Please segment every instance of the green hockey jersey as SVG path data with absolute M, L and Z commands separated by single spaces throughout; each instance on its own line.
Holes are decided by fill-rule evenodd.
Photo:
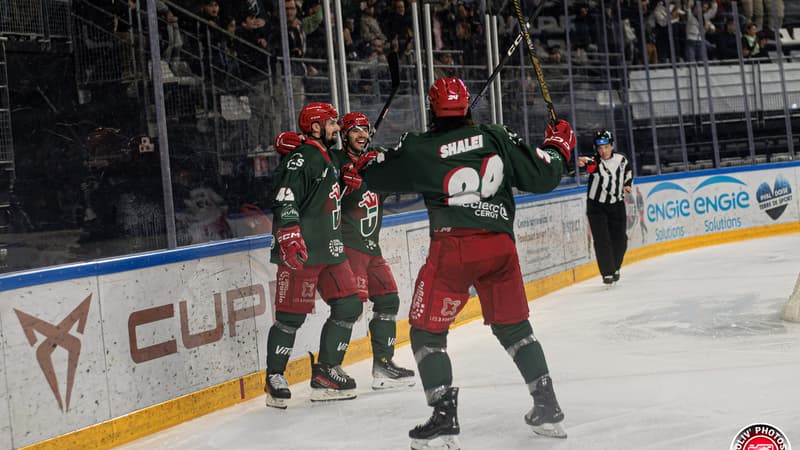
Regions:
M 339 181 L 339 169 L 329 155 L 313 144 L 308 143 L 298 147 L 295 151 L 283 157 L 276 171 L 272 192 L 273 200 L 273 236 L 280 228 L 299 224 L 308 252 L 308 258 L 305 265 L 330 264 L 338 263 L 345 260 L 341 229 L 341 207 L 342 193 Z M 271 262 L 278 264 L 282 264 L 277 243 L 271 254 Z
M 379 238 L 383 213 L 384 196 L 370 190 L 365 182 L 358 190 L 348 192 L 342 199 L 342 233 L 345 246 L 367 254 L 378 256 L 382 254 L 379 245 Z M 332 152 L 337 165 L 340 169 L 351 160 L 344 150 L 336 150 Z
M 431 230 L 439 228 L 471 228 L 507 233 L 513 237 L 513 228 L 515 209 L 512 186 L 528 192 L 541 193 L 552 191 L 558 184 L 563 170 L 563 159 L 556 149 L 539 149 L 522 142 L 516 134 L 502 125 L 472 125 L 444 132 L 406 133 L 394 150 L 387 151 L 382 162 L 372 164 L 365 170 L 364 179 L 370 188 L 379 192 L 417 192 L 422 194 L 429 214 Z

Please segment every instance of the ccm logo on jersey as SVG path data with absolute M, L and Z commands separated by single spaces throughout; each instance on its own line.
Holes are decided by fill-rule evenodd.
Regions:
M 465 152 L 475 150 L 483 147 L 483 135 L 477 135 L 462 139 L 442 145 L 439 150 L 440 152 L 440 158 L 445 158 Z

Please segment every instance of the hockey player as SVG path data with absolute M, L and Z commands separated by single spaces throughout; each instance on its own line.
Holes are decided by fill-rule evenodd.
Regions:
M 604 284 L 610 285 L 620 280 L 620 270 L 627 248 L 627 218 L 623 195 L 631 193 L 633 181 L 632 169 L 625 155 L 615 152 L 613 134 L 607 130 L 596 131 L 593 143 L 595 153 L 594 157 L 579 156 L 578 161 L 579 167 L 585 167 L 589 176 L 587 194 L 587 216 L 592 234 L 597 263 Z
M 542 347 L 534 335 L 529 318 L 529 310 L 513 234 L 515 208 L 512 186 L 531 192 L 549 192 L 558 185 L 564 165 L 569 161 L 575 138 L 569 123 L 563 120 L 547 128 L 542 148 L 535 148 L 523 143 L 517 135 L 502 125 L 474 125 L 469 110 L 469 93 L 460 78 L 437 79 L 428 92 L 433 125 L 429 132 L 404 134 L 395 150 L 388 151 L 380 158 L 368 153 L 358 163 L 364 167 L 363 179 L 371 189 L 383 192 L 417 192 L 422 194 L 429 214 L 431 240 L 428 257 L 418 274 L 409 315 L 411 343 L 428 404 L 433 407 L 433 414 L 427 422 L 408 431 L 412 449 L 458 448 L 456 437 L 460 431 L 457 415 L 458 388 L 453 386 L 452 367 L 446 348 L 449 327 L 467 302 L 470 286 L 474 286 L 479 296 L 485 322 L 516 364 L 533 398 L 533 408 L 523 417 L 536 433 L 562 439 L 567 436 L 560 424 L 564 416 L 556 399 Z
M 399 308 L 399 301 L 396 282 L 389 266 L 382 256 L 379 240 L 383 211 L 384 198 L 368 189 L 354 170 L 350 170 L 348 176 L 343 179 L 345 194 L 342 200 L 343 235 L 346 256 L 354 273 L 361 301 L 366 302 L 369 298 L 373 303 L 373 316 L 369 324 L 373 357 L 373 390 L 415 385 L 414 371 L 396 365 L 393 361 L 396 332 L 396 318 Z M 369 140 L 370 120 L 363 114 L 356 111 L 343 115 L 339 122 L 343 148 L 332 152 L 338 167 L 352 167 L 364 151 Z M 292 132 L 283 132 L 276 141 L 276 150 L 280 153 L 289 153 L 302 142 L 302 137 Z
M 339 170 L 331 155 L 331 149 L 337 141 L 339 128 L 337 121 L 338 113 L 331 104 L 314 102 L 301 109 L 298 122 L 307 139 L 290 154 L 281 159 L 273 185 L 273 231 L 277 244 L 272 250 L 271 261 L 278 265 L 275 305 L 275 321 L 269 331 L 267 345 L 266 402 L 269 407 L 285 408 L 291 395 L 286 379 L 283 374 L 292 351 L 297 331 L 313 308 L 317 290 L 330 308 L 330 316 L 323 326 L 320 338 L 319 361 L 315 364 L 312 354 L 311 401 L 350 399 L 355 397 L 356 382 L 340 366 L 350 340 L 353 326 L 361 313 L 361 306 L 353 273 L 344 253 L 341 230 L 341 206 L 342 192 L 339 182 Z

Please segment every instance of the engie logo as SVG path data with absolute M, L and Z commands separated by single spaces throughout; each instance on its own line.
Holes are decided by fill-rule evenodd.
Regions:
M 751 208 L 751 197 L 749 192 L 745 190 L 746 183 L 736 178 L 725 175 L 709 177 L 696 186 L 691 193 L 681 185 L 674 182 L 666 182 L 657 184 L 647 195 L 646 217 L 649 223 L 669 222 L 694 216 L 707 217 L 703 222 L 703 232 L 707 233 L 739 228 L 743 225 L 739 215 L 731 216 L 732 212 Z M 682 226 L 675 227 L 656 228 L 656 242 L 675 238 L 683 237 L 685 233 Z
M 766 212 L 771 219 L 776 220 L 780 217 L 785 210 L 787 206 L 792 200 L 792 190 L 789 181 L 781 175 L 777 175 L 774 184 L 774 188 L 771 189 L 768 183 L 764 182 L 759 185 L 756 194 L 757 199 L 760 209 Z
M 709 178 L 700 183 L 691 194 L 681 186 L 672 182 L 659 183 L 647 195 L 648 203 L 646 212 L 648 221 L 653 223 L 682 217 L 688 217 L 694 214 L 699 216 L 739 209 L 746 209 L 750 207 L 750 194 L 741 188 L 726 186 L 730 184 L 744 187 L 747 183 L 732 177 L 723 175 Z M 659 202 L 651 199 L 655 194 L 669 191 L 671 199 L 663 202 Z M 693 197 L 691 198 L 680 198 L 680 196 Z M 711 192 L 704 191 L 707 187 Z
M 82 345 L 80 338 L 69 333 L 77 323 L 76 332 L 82 335 L 86 326 L 92 294 L 90 294 L 71 312 L 58 325 L 54 325 L 16 309 L 14 310 L 19 320 L 30 345 L 36 347 L 36 358 L 48 384 L 56 399 L 61 410 L 65 412 L 69 410 L 70 402 Z M 67 352 L 66 388 L 65 397 L 61 395 L 57 378 L 57 373 L 64 373 L 60 370 L 56 371 L 52 355 L 59 347 Z M 36 345 L 42 335 L 45 339 L 37 346 Z
M 730 450 L 791 450 L 791 446 L 786 436 L 781 430 L 774 426 L 767 424 L 753 424 L 744 428 L 736 435 L 731 443 Z

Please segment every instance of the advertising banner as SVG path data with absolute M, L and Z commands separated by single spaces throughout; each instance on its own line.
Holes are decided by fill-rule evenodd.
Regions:
M 108 350 L 107 363 L 112 412 L 116 416 L 232 379 L 258 367 L 257 329 L 264 326 L 270 302 L 266 286 L 251 280 L 248 253 L 236 253 L 137 270 L 134 274 L 123 272 L 98 277 L 105 328 L 104 339 Z
M 47 284 L 31 289 L 18 289 L 3 297 L 0 308 L 4 342 L 4 360 L 14 364 L 3 364 L 7 386 L 7 399 L 14 447 L 25 446 L 56 435 L 62 434 L 97 423 L 110 418 L 108 381 L 103 334 L 103 327 L 115 325 L 102 322 L 101 307 L 95 278 L 91 277 Z
M 590 256 L 587 243 L 587 228 L 585 220 L 585 196 L 576 195 L 563 197 L 551 201 L 530 203 L 518 206 L 515 222 L 516 241 L 522 269 L 525 281 L 530 281 L 563 271 L 567 265 L 575 265 L 586 262 Z
M 782 170 L 760 171 L 745 171 L 647 183 L 636 186 L 636 195 L 642 194 L 642 208 L 636 215 L 641 228 L 634 227 L 633 242 L 638 242 L 637 235 L 642 236 L 641 244 L 658 243 L 688 237 L 780 223 L 798 221 L 797 171 L 792 168 Z

